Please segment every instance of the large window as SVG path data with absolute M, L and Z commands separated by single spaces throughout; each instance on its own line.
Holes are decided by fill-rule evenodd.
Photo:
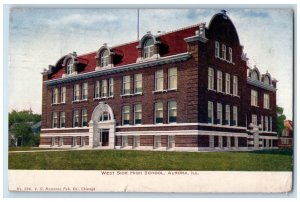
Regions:
M 163 89 L 163 82 L 164 78 L 163 74 L 163 70 L 157 70 L 155 73 L 155 91 L 162 91 Z
M 237 126 L 238 124 L 238 111 L 237 106 L 233 106 L 233 121 L 232 125 Z
M 60 128 L 64 128 L 65 126 L 65 112 L 60 112 Z
M 159 124 L 163 123 L 163 104 L 162 102 L 158 102 L 156 103 L 155 104 L 155 124 Z
M 60 89 L 61 93 L 60 91 L 61 95 L 60 93 L 61 97 L 60 95 L 61 103 L 65 103 L 66 101 L 66 87 L 61 87 Z
M 95 98 L 100 98 L 100 81 L 96 81 L 95 84 Z
M 142 93 L 142 74 L 135 74 L 134 77 L 134 92 L 135 94 Z
M 270 106 L 269 99 L 269 94 L 264 94 L 264 107 L 265 109 L 269 109 L 270 108 L 269 104 Z
M 233 76 L 233 95 L 237 96 L 238 94 L 238 77 L 237 76 Z
M 122 111 L 122 124 L 125 125 L 129 125 L 130 119 L 130 107 L 128 106 L 123 106 Z
M 226 73 L 226 83 L 225 84 L 226 94 L 230 94 L 230 74 Z
M 52 128 L 57 128 L 58 126 L 58 119 L 57 112 L 53 112 L 52 115 Z
M 53 104 L 57 104 L 58 102 L 58 88 L 54 88 L 52 91 L 52 102 Z
M 213 123 L 213 102 L 209 101 L 208 102 L 208 123 L 214 124 Z
M 154 54 L 154 43 L 153 39 L 149 39 L 145 41 L 143 50 L 144 54 L 144 58 L 149 58 L 153 56 Z
M 169 68 L 168 71 L 168 89 L 177 89 L 177 69 L 176 67 L 174 68 Z
M 252 124 L 257 125 L 257 115 L 253 114 L 252 115 Z
M 107 97 L 108 93 L 107 89 L 108 91 L 107 80 L 105 79 L 101 81 L 101 97 Z
M 82 86 L 82 100 L 87 100 L 88 98 L 88 83 L 83 83 Z
M 217 41 L 215 41 L 215 57 L 218 58 L 219 58 L 220 48 L 219 46 L 219 42 Z
M 213 90 L 214 90 L 214 69 L 212 68 L 208 68 L 208 89 Z
M 177 105 L 176 101 L 169 101 L 168 104 L 169 119 L 169 123 L 176 123 L 177 119 Z
M 130 76 L 129 75 L 127 76 L 123 76 L 123 95 L 129 95 L 130 93 Z
M 265 130 L 268 131 L 269 131 L 269 123 L 268 120 L 269 122 L 268 118 L 270 117 L 266 116 L 265 117 Z
M 226 125 L 230 125 L 230 105 L 226 105 L 225 110 L 225 123 Z
M 221 71 L 217 71 L 217 90 L 218 92 L 222 92 L 223 91 L 222 84 L 223 80 L 222 82 L 222 72 Z
M 222 104 L 221 103 L 217 103 L 217 124 L 222 124 Z
M 134 122 L 135 126 L 137 124 L 142 124 L 142 105 L 140 104 L 135 104 L 134 107 Z
M 87 114 L 87 110 L 85 109 L 83 109 L 82 112 L 82 118 L 81 116 L 82 120 L 82 126 L 87 126 L 88 124 Z
M 115 79 L 111 78 L 109 80 L 109 95 L 110 97 L 114 96 L 114 80 Z
M 258 92 L 254 90 L 251 90 L 251 105 L 254 106 L 258 106 Z
M 73 113 L 73 127 L 79 127 L 79 111 L 78 110 L 74 110 Z
M 229 62 L 233 63 L 232 62 L 232 49 L 233 48 L 229 47 Z
M 79 84 L 75 84 L 73 90 L 73 100 L 75 101 L 79 101 L 80 99 L 80 85 Z
M 223 43 L 222 46 L 222 59 L 226 60 L 226 47 Z
M 105 67 L 108 66 L 109 62 L 109 54 L 108 50 L 104 50 L 103 52 L 102 50 L 101 57 L 101 67 Z

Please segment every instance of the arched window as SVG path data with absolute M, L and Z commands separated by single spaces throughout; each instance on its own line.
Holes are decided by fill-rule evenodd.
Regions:
M 109 51 L 108 50 L 104 50 L 103 52 L 102 50 L 101 56 L 100 60 L 101 58 L 101 67 L 105 67 L 108 66 L 109 60 Z
M 67 64 L 67 73 L 68 75 L 73 73 L 74 71 L 74 60 L 73 59 L 69 59 L 68 63 Z
M 105 111 L 100 115 L 99 120 L 99 122 L 107 121 L 111 119 L 110 114 L 106 111 Z
M 154 42 L 152 38 L 148 39 L 147 39 L 144 44 L 143 52 L 144 58 L 149 58 L 153 56 L 154 54 Z
M 258 71 L 252 71 L 251 74 L 251 78 L 257 80 L 259 80 L 259 76 L 257 72 Z
M 270 80 L 269 76 L 265 76 L 264 79 L 264 83 L 268 85 L 270 85 Z

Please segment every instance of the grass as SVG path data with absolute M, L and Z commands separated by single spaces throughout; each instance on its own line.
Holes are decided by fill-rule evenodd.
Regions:
M 24 151 L 39 150 L 49 150 L 49 148 L 45 148 L 33 147 L 9 147 L 9 151 Z
M 77 150 L 73 151 L 60 151 L 42 152 L 20 153 L 9 153 L 9 169 L 27 169 L 50 170 L 188 170 L 211 171 L 292 171 L 292 151 L 286 150 L 278 150 L 246 152 L 175 152 L 141 151 L 99 150 Z

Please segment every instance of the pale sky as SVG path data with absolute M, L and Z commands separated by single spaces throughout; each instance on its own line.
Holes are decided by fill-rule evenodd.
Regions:
M 79 55 L 97 50 L 105 43 L 111 46 L 132 41 L 137 39 L 137 9 L 76 9 L 25 8 L 10 10 L 9 59 L 9 107 L 10 111 L 14 109 L 18 110 L 29 109 L 30 105 L 34 113 L 41 113 L 42 91 L 42 77 L 41 73 L 49 64 L 54 65 L 60 57 L 71 52 L 76 51 Z M 273 78 L 278 79 L 277 105 L 282 106 L 288 119 L 292 119 L 293 55 L 293 11 L 288 9 L 249 9 L 225 8 L 229 16 L 236 27 L 240 40 L 249 59 L 250 67 L 256 64 L 261 73 L 269 72 Z M 213 15 L 224 8 L 214 9 L 140 9 L 140 37 L 148 31 L 155 33 L 159 31 L 170 31 L 202 22 L 208 25 Z

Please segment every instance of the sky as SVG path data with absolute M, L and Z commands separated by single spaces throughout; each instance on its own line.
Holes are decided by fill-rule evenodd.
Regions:
M 101 9 L 97 8 L 91 9 L 41 8 L 15 8 L 10 10 L 9 29 L 9 110 L 21 110 L 31 108 L 36 113 L 41 113 L 42 99 L 42 77 L 41 72 L 50 65 L 54 65 L 63 55 L 76 51 L 79 55 L 98 50 L 105 43 L 112 46 L 137 40 L 137 9 Z M 268 71 L 272 77 L 278 79 L 277 105 L 284 108 L 284 113 L 288 119 L 292 119 L 293 81 L 293 12 L 289 9 L 255 9 L 225 8 L 228 15 L 236 27 L 240 41 L 249 59 L 249 67 L 256 65 L 262 74 Z M 204 22 L 208 25 L 213 15 L 224 8 L 207 9 L 140 9 L 139 29 L 140 37 L 148 31 L 155 33 L 162 31 L 166 32 L 199 23 Z

